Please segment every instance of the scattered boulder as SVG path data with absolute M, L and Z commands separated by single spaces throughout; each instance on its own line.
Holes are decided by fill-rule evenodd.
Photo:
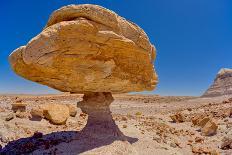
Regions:
M 207 122 L 211 120 L 209 117 L 204 117 L 204 118 L 200 120 L 197 124 L 199 126 L 203 128 L 206 124 Z
M 170 116 L 170 118 L 171 118 L 173 122 L 178 123 L 184 122 L 184 117 L 181 113 L 177 113 L 175 114 Z
M 77 106 L 72 105 L 70 104 L 66 104 L 66 105 L 69 109 L 69 114 L 71 117 L 75 117 L 77 113 Z
M 49 120 L 52 124 L 61 125 L 65 124 L 69 116 L 69 108 L 65 105 L 61 104 L 57 104 L 54 103 L 50 104 L 45 104 L 41 106 L 43 110 L 44 117 Z
M 43 109 L 39 107 L 35 107 L 33 108 L 32 108 L 30 112 L 31 116 L 31 118 L 32 120 L 36 120 L 40 121 L 43 117 Z
M 5 121 L 9 121 L 13 119 L 15 117 L 13 113 L 8 114 L 5 118 Z
M 208 121 L 205 125 L 205 126 L 201 128 L 201 131 L 203 135 L 207 136 L 211 136 L 215 134 L 216 134 L 218 127 L 216 123 L 212 121 Z
M 26 111 L 26 108 L 27 104 L 21 101 L 17 101 L 19 102 L 12 103 L 12 110 L 15 112 L 19 111 L 24 112 Z

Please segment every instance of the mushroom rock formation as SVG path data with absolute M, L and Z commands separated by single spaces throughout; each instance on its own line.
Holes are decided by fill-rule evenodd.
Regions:
M 61 91 L 84 94 L 83 100 L 77 104 L 83 111 L 89 115 L 87 124 L 83 131 L 97 132 L 115 136 L 122 135 L 112 118 L 109 106 L 113 100 L 112 93 L 122 93 L 138 91 L 153 90 L 158 82 L 156 74 L 154 70 L 153 62 L 156 56 L 156 52 L 155 48 L 150 42 L 145 32 L 140 27 L 109 10 L 100 6 L 94 5 L 87 4 L 83 5 L 71 5 L 60 8 L 51 14 L 50 18 L 42 32 L 28 42 L 28 44 L 17 49 L 10 55 L 9 60 L 14 71 L 19 75 L 27 79 L 50 87 Z
M 220 70 L 217 75 L 215 79 L 214 78 L 214 82 L 210 87 L 202 96 L 203 97 L 213 97 L 227 95 L 232 95 L 232 69 L 231 69 L 224 68 Z

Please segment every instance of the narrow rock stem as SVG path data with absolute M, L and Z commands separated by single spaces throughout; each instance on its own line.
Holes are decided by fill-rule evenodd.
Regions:
M 89 93 L 85 93 L 82 101 L 78 102 L 78 107 L 80 107 L 83 112 L 88 114 L 88 120 L 86 125 L 83 129 L 82 132 L 87 135 L 90 136 L 99 138 L 114 137 L 121 137 L 124 135 L 123 134 L 119 129 L 112 117 L 111 112 L 109 107 L 110 105 L 113 101 L 114 100 L 112 94 L 109 92 L 98 92 L 94 93 L 93 92 Z

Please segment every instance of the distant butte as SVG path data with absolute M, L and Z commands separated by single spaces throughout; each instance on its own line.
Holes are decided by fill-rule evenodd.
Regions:
M 217 75 L 215 79 L 213 84 L 210 87 L 202 96 L 203 97 L 213 97 L 227 95 L 232 95 L 232 69 L 224 68 L 220 70 Z

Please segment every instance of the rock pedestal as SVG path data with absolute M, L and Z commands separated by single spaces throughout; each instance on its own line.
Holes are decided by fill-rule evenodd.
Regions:
M 84 135 L 85 134 L 92 137 L 98 137 L 104 136 L 104 138 L 109 136 L 118 137 L 123 137 L 122 133 L 119 129 L 112 117 L 111 112 L 109 107 L 110 105 L 113 101 L 114 100 L 112 94 L 108 92 L 99 92 L 95 93 L 91 92 L 92 93 L 85 93 L 83 97 L 83 101 L 78 102 L 77 106 L 80 107 L 83 112 L 88 114 L 88 120 L 86 125 L 82 131 Z

